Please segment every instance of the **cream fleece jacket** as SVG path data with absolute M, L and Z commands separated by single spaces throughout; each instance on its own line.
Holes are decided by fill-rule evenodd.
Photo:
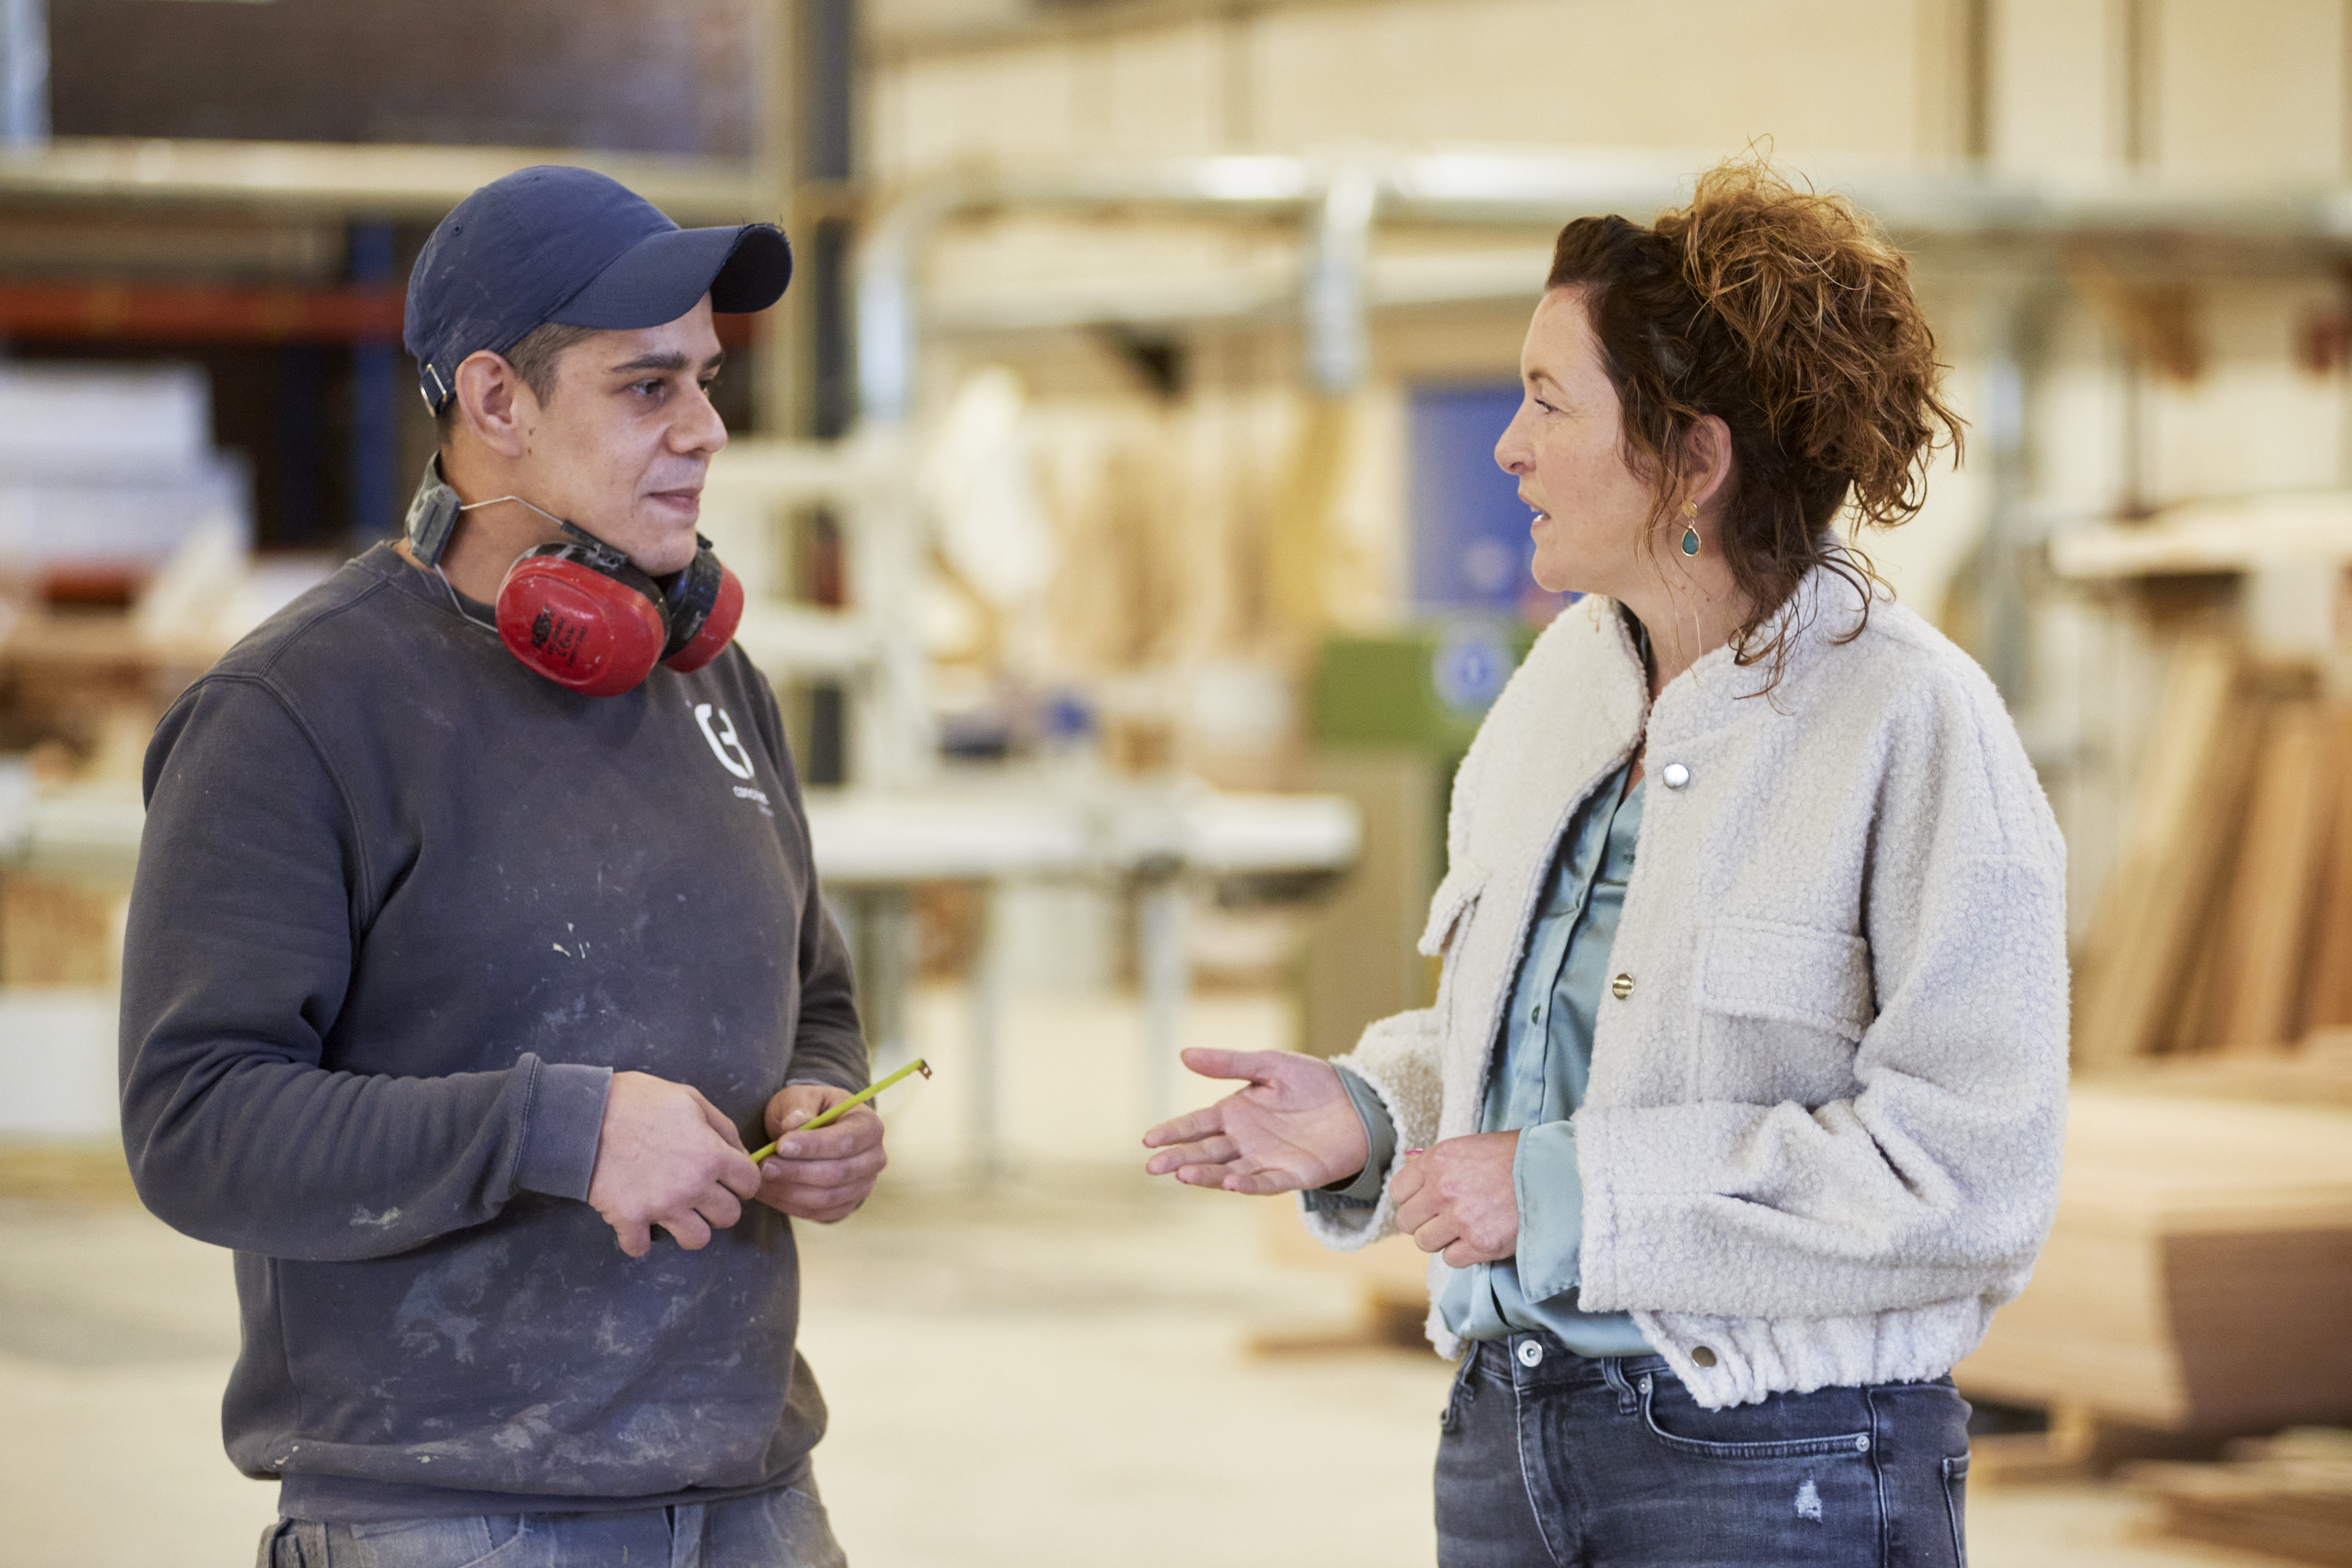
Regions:
M 1798 623 L 1777 688 L 1719 648 L 1670 683 L 1652 709 L 1638 653 L 1616 605 L 1596 596 L 1570 608 L 1541 636 L 1484 723 L 1454 782 L 1448 837 L 1449 871 L 1434 898 L 1422 951 L 1444 959 L 1435 1006 L 1375 1022 L 1343 1062 L 1381 1096 L 1405 1149 L 1476 1131 L 1496 1033 L 1554 848 L 1577 805 L 1647 736 L 1648 800 L 1595 1037 L 1589 1096 L 1572 1121 L 1584 1195 L 1580 1302 L 1589 1311 L 1627 1310 L 1703 1405 L 1721 1408 L 1780 1392 L 1940 1376 L 1979 1341 L 1994 1309 L 2020 1291 L 2054 1215 L 2066 1077 L 2068 1000 L 2062 838 L 2001 701 L 1977 665 L 1914 613 L 1877 602 L 1860 634 L 1857 590 L 1817 569 L 1782 613 Z M 1373 1209 L 1307 1215 L 1325 1245 L 1352 1250 L 1394 1230 L 1387 1191 Z M 1433 1312 L 1429 1331 L 1444 1354 L 1458 1348 Z

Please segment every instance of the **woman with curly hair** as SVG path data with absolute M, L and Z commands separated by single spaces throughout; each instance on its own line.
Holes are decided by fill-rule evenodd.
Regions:
M 1955 1564 L 1962 1561 L 1967 1408 L 1948 1374 L 2025 1279 L 2054 1211 L 2067 1051 L 2063 842 L 1999 696 L 1969 658 L 1890 595 L 1833 521 L 1894 527 L 1916 513 L 1932 450 L 1961 437 L 1904 258 L 1849 206 L 1742 160 L 1703 175 L 1688 205 L 1644 227 L 1613 216 L 1568 224 L 1522 350 L 1523 404 L 1496 448 L 1531 509 L 1536 582 L 1586 595 L 1548 627 L 1486 721 L 1454 783 L 1447 857 L 1422 948 L 1444 960 L 1434 1006 L 1377 1022 L 1346 1058 L 1188 1051 L 1194 1070 L 1247 1086 L 1147 1134 L 1150 1172 L 1238 1193 L 1303 1192 L 1310 1227 L 1339 1248 L 1402 1230 L 1433 1256 L 1432 1339 L 1461 1360 L 1436 1461 L 1442 1565 Z

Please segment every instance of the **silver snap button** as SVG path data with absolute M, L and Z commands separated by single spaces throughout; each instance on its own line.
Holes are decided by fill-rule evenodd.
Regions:
M 1643 1394 L 1646 1395 L 1652 1393 L 1654 1381 L 1652 1375 L 1644 1374 L 1639 1381 L 1639 1390 Z
M 1669 763 L 1661 770 L 1661 778 L 1665 787 L 1671 790 L 1682 790 L 1690 780 L 1690 771 L 1685 765 L 1679 763 Z
M 1857 1452 L 1867 1452 L 1871 1447 L 1871 1437 L 1866 1434 L 1856 1436 L 1854 1447 Z
M 1540 1364 L 1544 1355 L 1544 1348 L 1539 1342 L 1530 1339 L 1522 1341 L 1517 1348 L 1517 1354 L 1522 1364 L 1532 1369 Z

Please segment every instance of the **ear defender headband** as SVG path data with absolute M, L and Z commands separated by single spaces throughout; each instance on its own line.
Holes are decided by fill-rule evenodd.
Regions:
M 529 550 L 508 569 L 496 597 L 496 630 L 503 644 L 522 664 L 566 689 L 592 696 L 619 695 L 640 685 L 658 663 L 685 673 L 707 666 L 730 643 L 741 618 L 744 598 L 740 582 L 698 533 L 698 552 L 684 569 L 657 579 L 640 571 L 620 552 L 565 521 L 544 512 L 569 538 Z M 419 563 L 436 571 L 461 513 L 494 501 L 463 504 L 440 477 L 437 457 L 431 461 L 407 516 L 405 534 Z M 511 500 L 541 511 L 520 497 L 500 497 Z

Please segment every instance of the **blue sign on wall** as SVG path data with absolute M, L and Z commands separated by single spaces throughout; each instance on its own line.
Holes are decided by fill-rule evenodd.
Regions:
M 1517 479 L 1495 464 L 1494 447 L 1520 405 L 1521 392 L 1515 383 L 1416 386 L 1411 393 L 1409 409 L 1413 597 L 1417 607 L 1432 611 L 1477 609 L 1545 618 L 1559 598 L 1536 587 L 1528 573 L 1532 549 L 1528 531 L 1532 512 L 1517 496 Z

